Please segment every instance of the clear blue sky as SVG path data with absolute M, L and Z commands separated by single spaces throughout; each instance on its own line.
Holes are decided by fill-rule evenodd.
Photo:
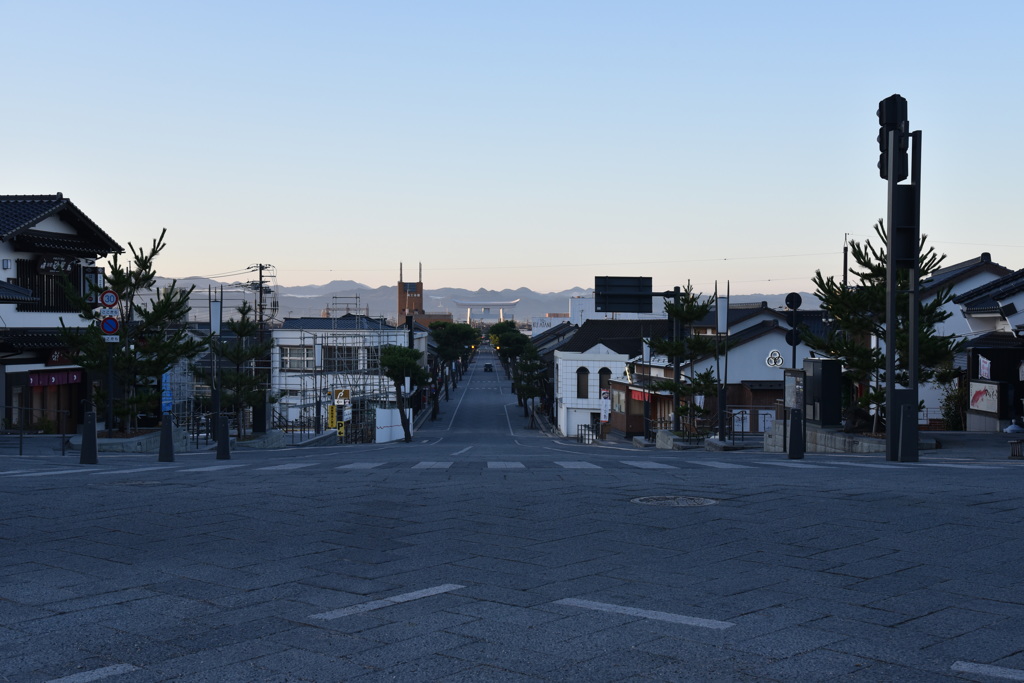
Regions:
M 1021 190 L 1024 2 L 603 2 L 599 1 L 433 2 L 0 1 L 4 38 L 0 43 L 6 94 L 0 116 L 0 194 L 65 194 L 122 244 L 147 244 L 166 226 L 170 245 L 157 264 L 161 275 L 181 277 L 232 272 L 258 262 L 275 265 L 281 285 L 318 284 L 345 278 L 376 286 L 395 283 L 402 261 L 408 278 L 422 262 L 425 287 L 528 287 L 545 292 L 593 284 L 594 275 L 648 275 L 658 290 L 691 281 L 699 292 L 730 280 L 733 293 L 808 291 L 815 268 L 839 276 L 844 233 L 862 240 L 885 210 L 885 184 L 876 173 L 877 101 L 897 91 L 908 99 L 911 127 L 923 131 L 923 230 L 951 263 L 988 251 L 1008 268 L 1024 267 L 1024 203 Z

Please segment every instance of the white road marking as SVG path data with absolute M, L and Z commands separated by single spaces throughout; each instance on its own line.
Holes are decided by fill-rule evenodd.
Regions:
M 960 661 L 956 661 L 950 668 L 955 671 L 1011 680 L 1024 681 L 1024 671 L 1017 669 Z
M 90 471 L 86 469 L 78 468 L 80 469 L 73 469 L 49 471 L 35 472 L 23 474 L 11 475 L 17 477 L 26 477 L 47 476 L 71 473 L 85 473 Z
M 1004 468 L 997 466 L 961 464 L 928 463 L 927 463 L 918 463 L 919 466 L 953 468 L 966 469 L 995 470 Z
M 320 463 L 289 463 L 280 465 L 257 468 L 255 468 L 262 471 L 265 470 L 292 470 L 312 466 Z
M 555 461 L 555 464 L 568 469 L 601 469 L 600 466 L 584 461 Z
M 230 465 L 218 465 L 180 470 L 183 472 L 201 472 L 222 470 L 248 466 L 244 464 L 234 464 Z
M 691 464 L 700 465 L 716 468 L 728 469 L 737 468 L 751 468 L 751 466 L 717 461 L 705 461 L 686 461 Z
M 554 604 L 563 604 L 592 610 L 616 613 L 648 619 L 721 630 L 734 626 L 731 622 L 720 621 L 664 612 L 629 607 L 625 607 L 607 603 L 596 602 L 571 598 L 554 601 Z
M 371 611 L 385 607 L 433 596 L 460 589 L 465 586 L 454 584 L 444 584 L 433 587 L 378 600 L 371 601 L 364 603 L 323 613 L 311 615 L 311 619 L 329 620 L 360 613 Z
M 357 462 L 337 467 L 336 469 L 370 469 L 378 467 L 386 463 L 382 462 Z
M 95 472 L 90 473 L 93 475 L 103 475 L 122 474 L 164 469 L 174 469 L 174 465 L 169 467 L 161 465 L 162 466 L 152 466 L 121 470 L 111 470 Z
M 47 683 L 87 683 L 105 678 L 138 670 L 138 667 L 128 664 L 117 664 L 89 671 L 74 674 L 56 679 L 52 679 Z
M 413 469 L 447 469 L 452 466 L 453 462 L 446 462 L 424 461 L 413 466 Z
M 796 462 L 782 461 L 763 461 L 756 464 L 759 464 L 793 468 L 814 469 L 831 469 L 827 466 Z
M 625 464 L 644 469 L 678 469 L 677 467 L 667 464 L 650 461 L 619 461 Z
M 460 455 L 470 450 L 471 450 L 472 446 L 468 446 L 457 452 L 452 454 L 454 456 Z
M 514 469 L 525 468 L 524 464 L 520 462 L 498 461 L 488 461 L 488 469 Z
M 875 463 L 865 463 L 843 462 L 836 461 L 830 464 L 872 468 L 893 469 L 910 469 L 902 465 Z

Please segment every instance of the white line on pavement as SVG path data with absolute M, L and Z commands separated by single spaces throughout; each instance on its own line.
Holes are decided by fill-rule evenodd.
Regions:
M 679 469 L 674 466 L 662 463 L 651 461 L 619 461 L 625 464 L 644 469 Z
M 38 472 L 23 474 L 11 475 L 15 477 L 27 477 L 46 476 L 73 473 L 83 473 L 88 472 L 88 470 L 79 468 L 80 469 L 74 469 Z
M 470 450 L 471 450 L 472 446 L 468 446 L 452 454 L 454 456 L 460 455 Z
M 290 463 L 273 466 L 257 468 L 255 469 L 260 470 L 292 470 L 312 466 L 320 463 Z
M 734 625 L 734 623 L 663 612 L 626 607 L 605 603 L 569 598 L 555 601 L 554 604 L 563 604 L 588 609 L 615 613 L 655 620 L 713 629 L 725 629 Z
M 109 470 L 90 473 L 93 475 L 104 475 L 121 474 L 132 473 L 162 469 L 174 469 L 173 465 L 169 467 L 167 466 L 162 465 L 158 466 L 153 466 L 119 470 Z
M 56 679 L 52 679 L 47 683 L 87 683 L 105 678 L 138 670 L 138 667 L 128 664 L 117 664 L 90 671 L 82 672 Z
M 584 461 L 555 461 L 555 464 L 568 469 L 601 469 L 600 466 Z
M 785 467 L 811 469 L 830 469 L 830 466 L 817 465 L 806 463 L 802 463 L 783 461 L 760 461 L 756 464 L 771 465 Z
M 961 661 L 956 661 L 950 668 L 955 671 L 981 675 L 1010 680 L 1024 681 L 1024 671 L 1016 669 L 974 663 Z
M 453 462 L 446 462 L 424 461 L 413 466 L 413 469 L 447 469 L 452 466 Z
M 1002 467 L 996 466 L 962 464 L 930 463 L 917 463 L 922 466 L 951 468 L 970 469 L 990 470 L 997 469 L 1003 469 Z
M 903 469 L 910 469 L 904 465 L 892 464 L 870 463 L 843 462 L 836 461 L 829 464 L 871 468 L 892 469 L 898 470 Z
M 337 467 L 336 469 L 371 469 L 380 466 L 384 464 L 383 462 L 357 462 Z
M 460 589 L 465 586 L 455 584 L 445 584 L 378 600 L 371 601 L 364 603 L 323 613 L 311 615 L 311 619 L 329 620 L 374 610 L 389 606 L 420 599 Z
M 737 468 L 751 468 L 751 466 L 717 461 L 686 461 L 691 464 L 700 465 L 716 468 L 728 469 Z
M 245 464 L 234 464 L 230 465 L 218 465 L 196 468 L 180 470 L 183 472 L 201 472 L 222 470 L 241 467 L 245 467 Z
M 508 461 L 489 461 L 487 464 L 489 469 L 514 469 L 525 468 L 524 464 L 520 462 Z

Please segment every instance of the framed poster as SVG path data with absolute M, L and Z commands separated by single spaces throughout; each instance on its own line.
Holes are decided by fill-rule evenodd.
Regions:
M 999 393 L 1000 387 L 998 383 L 991 382 L 971 381 L 969 387 L 969 408 L 976 411 L 997 414 L 999 413 Z

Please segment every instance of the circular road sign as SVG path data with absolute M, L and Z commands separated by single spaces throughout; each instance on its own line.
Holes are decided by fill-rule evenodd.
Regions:
M 117 334 L 119 327 L 119 322 L 117 318 L 112 316 L 103 318 L 100 323 L 101 330 L 103 334 L 110 335 Z
M 799 309 L 802 303 L 802 298 L 798 292 L 792 292 L 786 296 L 785 303 L 787 307 L 791 310 L 795 310 Z
M 119 302 L 119 298 L 116 292 L 112 290 L 104 290 L 100 296 L 100 302 L 104 308 L 114 308 Z

